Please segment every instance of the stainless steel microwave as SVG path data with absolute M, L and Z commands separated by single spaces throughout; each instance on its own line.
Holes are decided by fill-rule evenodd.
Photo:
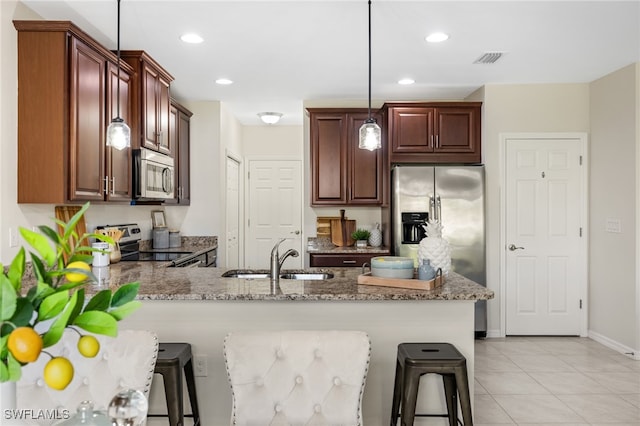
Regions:
M 135 199 L 154 200 L 170 199 L 174 198 L 175 179 L 174 158 L 145 148 L 141 148 L 133 151 L 133 190 Z

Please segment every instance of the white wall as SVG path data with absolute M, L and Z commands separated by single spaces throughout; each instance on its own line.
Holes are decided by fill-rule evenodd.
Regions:
M 639 64 L 631 65 L 590 83 L 591 114 L 590 236 L 589 270 L 590 290 L 589 330 L 630 348 L 639 349 L 636 299 L 638 210 L 637 205 L 638 185 L 637 148 L 640 138 L 637 125 L 639 88 L 638 73 Z M 621 220 L 621 233 L 609 233 L 604 230 L 608 218 Z
M 496 336 L 500 333 L 500 295 L 499 291 L 500 267 L 500 221 L 500 166 L 499 137 L 500 133 L 535 132 L 589 132 L 589 88 L 587 84 L 554 84 L 552 85 L 486 85 L 483 90 L 474 94 L 472 98 L 483 101 L 483 124 L 482 135 L 483 157 L 486 174 L 486 221 L 487 277 L 488 287 L 495 292 L 496 297 L 488 302 L 488 334 Z

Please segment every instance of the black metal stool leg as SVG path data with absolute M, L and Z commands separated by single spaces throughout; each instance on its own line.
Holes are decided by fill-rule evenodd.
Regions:
M 450 374 L 443 374 L 442 376 L 445 392 L 445 397 L 447 408 L 449 422 L 449 426 L 457 426 L 458 417 L 457 412 L 458 408 L 457 399 L 457 388 L 456 383 L 455 376 Z
M 399 413 L 400 404 L 402 392 L 402 379 L 403 373 L 401 365 L 397 360 L 394 384 L 393 399 L 391 413 L 390 422 L 390 426 L 396 426 Z
M 188 393 L 190 403 L 194 422 L 194 426 L 198 426 L 200 422 L 199 412 L 197 398 L 194 375 L 193 370 L 193 364 L 191 358 L 186 364 L 185 362 L 184 370 Z
M 181 369 L 177 368 L 178 369 L 168 369 L 162 372 L 164 382 L 169 422 L 170 426 L 184 426 L 184 413 L 182 395 L 183 390 L 182 373 Z
M 413 426 L 418 392 L 419 383 L 421 375 L 420 373 L 405 365 L 403 377 L 403 397 L 401 401 L 401 426 Z
M 466 364 L 466 360 L 462 366 L 456 368 L 455 371 L 456 385 L 457 383 L 464 426 L 473 426 L 472 413 L 467 373 Z

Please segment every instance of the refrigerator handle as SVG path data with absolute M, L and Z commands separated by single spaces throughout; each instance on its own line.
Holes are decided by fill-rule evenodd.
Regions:
M 437 196 L 436 197 L 436 217 L 435 219 L 439 222 L 441 222 L 441 199 L 439 195 Z
M 429 198 L 429 208 L 428 221 L 431 221 L 436 220 L 435 213 L 436 208 L 435 205 L 435 201 L 434 197 L 430 195 Z

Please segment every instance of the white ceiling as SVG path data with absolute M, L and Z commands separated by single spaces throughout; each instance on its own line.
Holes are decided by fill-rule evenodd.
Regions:
M 367 75 L 367 0 L 218 1 L 214 0 L 121 0 L 121 49 L 144 49 L 173 75 L 172 94 L 179 100 L 220 100 L 245 125 L 261 125 L 256 113 L 263 111 L 283 112 L 282 125 L 300 125 L 303 119 L 302 101 L 349 100 L 366 102 L 368 94 Z M 613 71 L 640 60 L 640 1 L 420 1 L 374 0 L 372 4 L 372 98 L 377 101 L 462 99 L 484 84 L 575 83 L 590 82 Z M 45 19 L 72 21 L 109 48 L 116 49 L 116 0 L 21 0 Z M 494 51 L 506 52 L 495 64 L 472 64 L 481 54 Z M 206 40 L 200 45 L 187 45 L 178 39 L 183 32 L 197 32 Z M 449 41 L 430 45 L 423 38 L 432 31 L 443 31 L 451 35 Z M 399 86 L 396 80 L 409 76 L 417 82 L 410 86 Z M 214 80 L 221 77 L 232 79 L 234 84 L 227 86 L 216 85 Z

